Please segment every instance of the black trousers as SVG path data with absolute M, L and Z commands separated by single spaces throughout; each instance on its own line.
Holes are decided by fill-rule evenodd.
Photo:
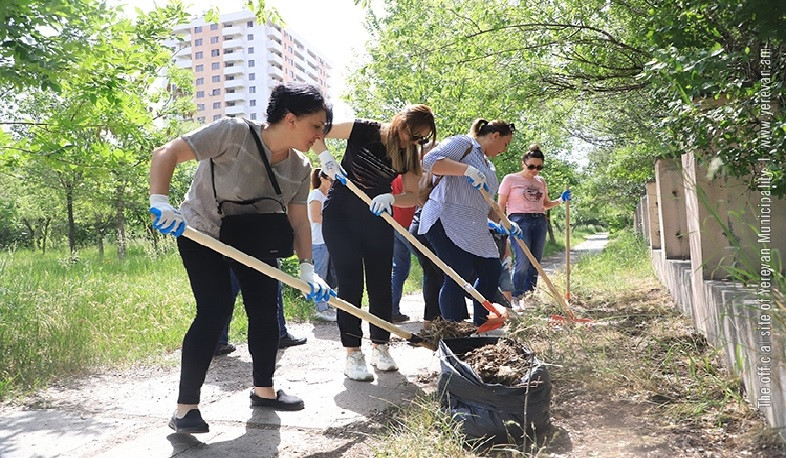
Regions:
M 222 255 L 185 237 L 178 237 L 177 242 L 182 261 L 188 275 L 196 303 L 196 315 L 183 340 L 178 404 L 199 404 L 200 393 L 220 335 L 232 312 L 235 300 L 230 283 L 230 267 L 239 281 L 248 320 L 248 343 L 253 362 L 253 386 L 266 387 L 272 386 L 279 336 L 279 326 L 277 318 L 277 303 L 278 281 L 252 269 L 235 262 L 226 260 Z M 277 267 L 277 259 L 264 259 L 264 263 Z
M 423 275 L 422 288 L 422 292 L 425 305 L 424 308 L 424 321 L 432 321 L 441 316 L 439 305 L 439 295 L 444 279 L 444 272 L 426 256 L 413 246 L 413 251 L 421 266 Z M 409 230 L 410 233 L 433 253 L 435 252 L 433 248 L 424 235 L 418 234 L 420 209 L 418 212 L 418 217 L 414 218 Z
M 322 232 L 337 276 L 339 297 L 360 308 L 364 286 L 364 278 L 369 301 L 369 312 L 390 323 L 392 312 L 392 301 L 391 282 L 393 247 L 393 229 L 384 219 L 371 213 L 367 205 L 355 196 L 341 195 L 330 201 L 323 210 Z M 337 318 L 342 346 L 347 347 L 359 347 L 363 336 L 360 319 L 342 310 L 337 310 Z M 390 336 L 389 332 L 371 324 L 370 328 L 371 340 L 375 343 L 387 343 Z

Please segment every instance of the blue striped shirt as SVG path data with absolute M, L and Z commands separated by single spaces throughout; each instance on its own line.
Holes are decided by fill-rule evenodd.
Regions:
M 472 187 L 467 177 L 463 176 L 444 176 L 432 192 L 422 210 L 419 230 L 419 234 L 425 234 L 437 220 L 440 219 L 446 234 L 455 245 L 467 252 L 480 257 L 499 258 L 498 249 L 488 229 L 488 215 L 491 209 L 481 193 Z M 447 138 L 423 157 L 423 169 L 430 171 L 436 162 L 444 157 L 473 166 L 485 175 L 491 196 L 495 196 L 499 185 L 494 166 L 485 156 L 480 145 L 473 137 L 462 135 Z M 461 158 L 471 144 L 473 149 L 465 158 Z

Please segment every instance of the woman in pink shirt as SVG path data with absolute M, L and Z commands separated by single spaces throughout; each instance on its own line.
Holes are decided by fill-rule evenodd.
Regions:
M 522 231 L 522 238 L 536 259 L 540 262 L 545 246 L 547 227 L 545 211 L 571 199 L 571 192 L 566 189 L 557 200 L 549 200 L 546 181 L 538 173 L 544 168 L 544 156 L 538 144 L 532 144 L 522 158 L 522 171 L 504 176 L 499 189 L 499 205 L 506 213 L 511 221 L 517 223 Z M 525 294 L 534 290 L 537 283 L 538 273 L 517 242 L 511 240 L 515 255 L 513 282 L 514 286 L 512 294 L 515 299 L 519 299 Z

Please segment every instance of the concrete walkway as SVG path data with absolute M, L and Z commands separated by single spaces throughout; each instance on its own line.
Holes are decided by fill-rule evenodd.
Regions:
M 277 387 L 304 398 L 306 408 L 298 412 L 278 412 L 248 407 L 251 365 L 246 345 L 240 345 L 235 353 L 214 359 L 202 391 L 201 414 L 210 425 L 211 433 L 196 435 L 174 434 L 166 425 L 175 405 L 179 372 L 179 351 L 167 356 L 169 366 L 143 367 L 101 373 L 47 388 L 16 405 L 0 405 L 0 457 L 51 457 L 134 456 L 157 457 L 177 456 L 200 457 L 280 456 L 285 457 L 371 457 L 374 437 L 384 430 L 382 424 L 386 410 L 434 390 L 439 364 L 435 354 L 427 349 L 411 347 L 400 339 L 393 339 L 391 352 L 401 369 L 396 373 L 378 373 L 372 384 L 347 380 L 343 375 L 344 355 L 335 324 L 302 323 L 289 326 L 294 334 L 309 336 L 307 345 L 280 350 L 275 380 Z M 404 297 L 400 308 L 414 320 L 400 326 L 413 333 L 420 331 L 423 309 L 422 296 L 416 293 Z M 599 233 L 574 249 L 576 257 L 598 251 L 605 245 L 606 236 Z M 544 268 L 551 270 L 559 268 L 565 255 L 544 259 Z M 368 355 L 370 345 L 366 340 L 363 345 Z

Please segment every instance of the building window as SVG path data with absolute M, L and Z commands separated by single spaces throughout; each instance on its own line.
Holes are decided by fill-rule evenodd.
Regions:
M 222 116 L 221 114 L 217 114 L 213 116 L 213 119 L 214 121 L 219 120 Z
M 197 111 L 204 111 L 205 109 L 205 105 L 203 104 L 197 104 Z
M 212 82 L 219 82 L 221 81 L 220 77 L 221 79 L 220 75 L 216 75 L 212 76 Z
M 235 79 L 235 76 L 233 75 L 228 75 L 225 77 L 225 81 L 231 81 Z
M 205 94 L 205 92 L 203 91 L 197 91 L 196 94 L 196 98 L 204 98 Z
M 251 113 L 250 117 L 252 120 L 256 120 L 257 118 L 257 114 L 255 113 Z
M 247 36 L 247 40 L 254 40 L 254 34 L 248 34 Z
M 247 27 L 253 27 L 253 21 L 248 21 L 247 23 Z
M 218 43 L 219 41 L 219 37 L 211 37 L 210 39 L 210 43 L 213 44 Z
M 249 46 L 248 51 L 249 54 L 253 54 L 254 52 L 254 47 L 250 47 Z
M 254 67 L 255 65 L 255 60 L 249 60 L 248 63 L 248 67 Z
M 202 46 L 203 42 L 203 39 L 201 38 L 199 38 L 194 40 L 194 46 Z
M 217 89 L 213 89 L 211 95 L 220 95 L 221 93 L 221 89 L 219 88 L 215 88 Z
M 195 71 L 198 72 L 204 71 L 204 65 L 202 64 L 200 64 L 195 66 Z
M 218 28 L 218 24 L 211 24 L 210 26 L 210 30 L 217 30 Z
M 216 57 L 220 55 L 220 50 L 216 49 L 212 49 L 214 50 L 211 50 L 211 55 L 212 57 Z
M 250 86 L 249 89 L 249 93 L 256 93 L 256 87 L 254 86 Z
M 201 33 L 203 31 L 203 27 L 201 26 L 195 26 L 194 29 L 194 33 Z
M 256 106 L 256 101 L 257 100 L 253 99 L 251 101 L 250 99 L 249 105 L 253 107 Z
M 220 109 L 221 107 L 221 102 L 214 102 L 213 105 L 213 109 Z
M 195 59 L 202 59 L 203 57 L 203 52 L 201 51 L 199 51 L 195 53 Z
M 250 81 L 254 81 L 255 79 L 255 73 L 249 73 L 248 78 Z
M 211 68 L 212 70 L 216 70 L 220 69 L 220 63 L 218 62 L 214 62 L 211 64 Z
M 202 77 L 198 77 L 200 78 L 197 78 L 195 83 L 196 85 L 200 85 L 204 84 L 204 78 Z

